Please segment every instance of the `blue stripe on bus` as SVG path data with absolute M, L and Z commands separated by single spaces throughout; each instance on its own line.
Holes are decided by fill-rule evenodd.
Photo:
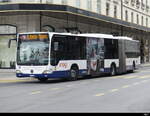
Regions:
M 110 73 L 111 71 L 111 69 L 109 68 L 104 68 L 104 73 Z
M 111 72 L 111 68 L 104 68 L 104 73 L 110 73 Z M 116 69 L 117 73 L 119 70 L 118 66 Z
M 17 73 L 16 76 L 21 78 L 22 77 L 28 77 L 41 78 L 62 78 L 69 77 L 70 73 L 69 69 L 68 71 L 56 71 L 50 74 L 27 74 Z M 80 76 L 87 75 L 87 70 L 79 70 L 79 74 Z

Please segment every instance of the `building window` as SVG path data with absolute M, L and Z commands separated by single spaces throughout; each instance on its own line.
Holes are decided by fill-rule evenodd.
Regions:
M 1 0 L 0 2 L 11 2 L 11 0 Z
M 135 0 L 131 0 L 131 6 L 135 6 Z
M 144 17 L 142 15 L 141 20 L 141 24 L 143 27 L 144 23 Z
M 53 2 L 53 0 L 46 0 L 46 3 L 48 3 L 52 4 Z
M 141 0 L 141 9 L 144 10 L 145 10 L 145 5 L 143 1 L 144 0 Z
M 146 18 L 146 25 L 148 28 L 148 18 Z
M 125 4 L 129 4 L 129 0 L 124 0 L 124 2 Z
M 136 8 L 139 9 L 140 7 L 140 1 L 138 0 L 136 0 Z
M 101 0 L 97 0 L 97 13 L 99 13 L 100 15 L 101 11 Z
M 114 18 L 117 18 L 117 6 L 115 4 L 114 9 Z
M 67 0 L 62 0 L 62 4 L 65 5 L 67 4 Z
M 55 28 L 52 26 L 48 25 L 44 25 L 42 28 L 42 31 L 45 32 L 55 32 Z
M 76 0 L 76 5 L 79 9 L 81 6 L 81 1 L 80 0 Z
M 131 22 L 134 23 L 134 14 L 135 13 L 131 12 Z
M 139 15 L 137 13 L 137 24 L 139 24 Z
M 87 0 L 87 8 L 90 12 L 92 9 L 92 1 L 91 0 Z
M 108 3 L 106 3 L 106 15 L 109 16 L 110 4 Z
M 146 12 L 148 13 L 150 8 L 148 4 L 148 0 L 146 0 Z
M 128 21 L 128 11 L 126 9 L 125 14 L 125 20 Z

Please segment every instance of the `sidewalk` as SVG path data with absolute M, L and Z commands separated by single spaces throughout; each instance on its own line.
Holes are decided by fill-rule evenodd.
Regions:
M 0 69 L 0 83 L 4 83 L 17 82 L 24 82 L 33 80 L 33 78 L 17 78 L 16 75 L 15 69 Z
M 15 69 L 0 69 L 0 73 L 15 73 Z

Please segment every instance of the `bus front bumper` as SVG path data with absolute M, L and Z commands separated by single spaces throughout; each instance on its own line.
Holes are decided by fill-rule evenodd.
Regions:
M 40 74 L 31 74 L 17 73 L 16 74 L 17 77 L 20 78 L 32 77 L 37 78 L 65 78 L 70 76 L 70 71 L 68 70 L 66 71 L 57 71 L 47 74 L 42 74 L 44 73 Z M 80 76 L 87 75 L 87 70 L 79 70 L 79 74 Z
M 37 78 L 59 78 L 68 77 L 69 76 L 69 72 L 67 71 L 68 72 L 64 71 L 60 71 L 58 72 L 54 72 L 50 74 L 30 74 L 16 73 L 16 75 L 19 79 L 20 78 L 32 77 Z

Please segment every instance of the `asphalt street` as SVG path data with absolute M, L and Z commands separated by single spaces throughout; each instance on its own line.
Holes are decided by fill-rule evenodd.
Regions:
M 94 78 L 78 79 L 80 80 L 72 82 L 61 80 L 50 80 L 45 83 L 41 83 L 37 80 L 31 78 L 25 79 L 19 79 L 15 77 L 15 73 L 11 73 L 3 72 L 0 73 L 0 112 L 89 112 L 112 113 L 143 113 L 150 112 L 150 68 L 149 66 L 143 67 L 133 73 L 123 74 L 125 75 L 111 76 L 106 76 Z

